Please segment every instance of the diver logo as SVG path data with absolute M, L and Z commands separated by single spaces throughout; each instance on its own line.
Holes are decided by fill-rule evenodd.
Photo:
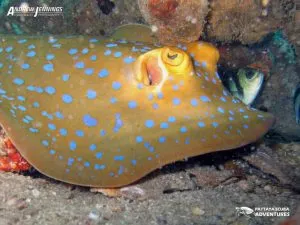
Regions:
M 236 212 L 238 216 L 244 215 L 245 216 L 249 218 L 251 218 L 251 216 L 260 217 L 288 217 L 290 214 L 290 209 L 287 207 L 256 207 L 253 209 L 243 206 L 245 207 L 236 207 Z
M 31 16 L 35 17 L 40 16 L 59 16 L 63 15 L 63 7 L 50 7 L 46 6 L 38 7 L 30 7 L 28 3 L 23 3 L 18 7 L 10 7 L 7 13 L 7 16 Z
M 250 218 L 251 214 L 255 211 L 254 210 L 248 207 L 236 207 L 236 211 L 239 216 L 242 215 L 246 216 L 246 217 Z

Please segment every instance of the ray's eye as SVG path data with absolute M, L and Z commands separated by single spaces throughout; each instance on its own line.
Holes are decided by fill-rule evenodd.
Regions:
M 178 66 L 183 62 L 184 58 L 183 54 L 177 50 L 175 49 L 169 48 L 165 48 L 162 53 L 162 58 L 163 62 L 171 66 Z
M 169 52 L 168 55 L 167 55 L 169 59 L 173 60 L 177 58 L 178 54 L 171 55 Z

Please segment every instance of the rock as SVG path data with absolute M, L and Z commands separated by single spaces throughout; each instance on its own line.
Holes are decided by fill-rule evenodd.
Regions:
M 32 191 L 32 195 L 36 198 L 38 198 L 40 195 L 40 191 L 36 189 L 33 189 Z
M 130 0 L 118 1 L 114 1 L 114 6 L 109 12 L 101 9 L 102 4 L 106 4 L 111 5 L 110 1 L 106 1 L 99 0 L 97 1 L 82 1 L 75 7 L 77 8 L 75 16 L 74 16 L 77 23 L 78 30 L 80 34 L 97 35 L 107 35 L 113 32 L 118 26 L 130 23 L 145 23 L 140 12 L 136 1 Z M 111 7 L 110 5 L 106 7 Z
M 252 154 L 248 156 L 243 157 L 252 167 L 260 169 L 252 172 L 259 174 L 259 172 L 263 172 L 259 175 L 265 177 L 265 179 L 269 179 L 272 183 L 278 183 L 274 178 L 278 179 L 280 185 L 294 188 L 296 190 L 300 190 L 299 176 L 300 178 L 300 171 L 296 165 L 300 165 L 300 159 L 299 154 L 300 144 L 280 144 L 276 147 L 274 145 L 272 149 L 264 145 L 260 145 L 257 151 Z
M 212 0 L 210 3 L 210 9 L 211 9 L 207 26 L 207 31 L 208 39 L 213 39 L 219 41 L 231 43 L 232 42 L 240 42 L 243 44 L 252 44 L 260 41 L 268 34 L 283 26 L 287 23 L 291 15 L 294 14 L 293 8 L 285 7 L 293 1 L 291 0 L 253 1 L 251 0 Z
M 198 207 L 194 207 L 193 209 L 192 207 L 192 214 L 197 216 L 201 216 L 205 214 L 205 211 Z
M 254 190 L 254 184 L 250 182 L 245 180 L 242 180 L 237 183 L 237 184 L 243 191 L 248 192 L 253 192 Z
M 217 170 L 212 167 L 201 167 L 203 168 L 194 169 L 190 169 L 189 171 L 194 177 L 195 175 L 195 182 L 198 187 L 203 187 L 201 188 L 208 187 L 216 187 L 222 184 L 224 184 L 232 181 L 231 179 L 235 177 L 234 172 L 229 170 Z

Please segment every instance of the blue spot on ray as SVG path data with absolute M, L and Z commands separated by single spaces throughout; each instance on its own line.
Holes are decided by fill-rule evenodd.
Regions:
M 119 166 L 118 174 L 120 175 L 123 174 L 124 170 L 124 166 L 120 165 L 122 166 Z
M 58 40 L 52 37 L 49 37 L 48 43 L 52 43 L 51 44 L 56 42 Z
M 145 125 L 147 128 L 152 128 L 154 125 L 154 121 L 152 120 L 146 120 Z
M 174 116 L 170 116 L 168 119 L 169 122 L 172 123 L 176 121 L 176 118 Z
M 85 74 L 89 76 L 93 74 L 94 70 L 93 68 L 88 68 L 86 69 L 85 70 Z
M 36 54 L 36 52 L 34 51 L 29 51 L 27 54 L 28 57 L 34 57 Z
M 75 161 L 74 158 L 68 158 L 68 166 L 72 166 L 72 165 L 74 162 Z
M 86 54 L 90 51 L 89 50 L 88 48 L 84 48 L 82 51 L 82 54 Z
M 105 56 L 109 56 L 111 54 L 111 50 L 106 50 L 104 53 Z
M 65 128 L 61 128 L 60 131 L 59 131 L 62 136 L 66 136 L 67 134 L 67 130 Z
M 48 152 L 52 155 L 53 155 L 57 152 L 56 151 L 52 149 Z
M 48 123 L 48 128 L 51 130 L 56 130 L 56 126 L 55 125 L 50 123 L 49 125 Z
M 88 99 L 94 99 L 98 96 L 97 95 L 96 91 L 95 91 L 91 89 L 88 90 L 86 95 Z
M 192 106 L 196 107 L 198 104 L 198 100 L 196 99 L 192 99 L 190 102 Z
M 73 99 L 73 97 L 71 95 L 67 94 L 63 94 L 62 97 L 63 102 L 68 103 L 66 104 L 72 103 Z
M 98 42 L 98 39 L 94 38 L 92 38 L 88 41 L 91 43 L 95 43 Z
M 105 136 L 106 132 L 105 130 L 100 130 L 100 136 Z
M 29 120 L 28 120 L 25 118 L 23 118 L 23 122 L 29 124 L 30 123 Z
M 115 116 L 115 121 L 114 132 L 118 132 L 119 130 L 123 125 L 123 121 L 121 119 L 121 115 L 117 113 Z
M 43 140 L 42 143 L 44 146 L 49 146 L 49 142 L 47 140 Z
M 115 43 L 110 43 L 105 46 L 109 48 L 113 47 L 115 47 L 119 46 Z
M 78 137 L 83 137 L 84 136 L 84 132 L 81 130 L 76 130 L 76 132 L 75 132 Z
M 105 169 L 105 165 L 103 165 L 95 164 L 94 167 L 94 169 L 99 170 L 101 170 Z
M 163 99 L 163 93 L 161 92 L 160 91 L 157 95 L 158 99 Z
M 131 57 L 130 55 L 129 57 L 125 57 L 124 60 L 125 63 L 128 64 L 133 63 L 135 60 L 135 58 Z
M 25 107 L 21 105 L 20 106 L 19 104 L 18 109 L 22 111 L 26 111 L 26 107 Z
M 205 123 L 203 122 L 198 122 L 198 126 L 201 128 L 205 127 Z
M 47 60 L 51 60 L 55 58 L 56 57 L 52 54 L 47 54 L 46 58 Z
M 136 160 L 131 160 L 132 165 L 135 166 L 137 162 Z
M 141 136 L 137 136 L 136 138 L 136 142 L 139 143 L 143 142 L 143 137 Z
M 13 81 L 13 83 L 17 85 L 21 85 L 24 84 L 24 80 L 20 78 L 15 78 Z
M 114 57 L 118 58 L 122 56 L 122 52 L 115 52 L 114 55 Z
M 97 152 L 96 154 L 96 158 L 99 159 L 101 159 L 103 154 L 102 152 Z
M 56 90 L 53 86 L 48 86 L 46 87 L 45 88 L 45 92 L 51 95 L 55 94 Z
M 155 110 L 159 108 L 159 105 L 157 103 L 153 103 L 152 107 L 154 108 L 152 109 L 156 109 Z
M 17 41 L 19 42 L 17 43 L 22 44 L 27 42 L 27 40 L 25 39 L 21 39 Z
M 148 96 L 148 98 L 150 101 L 153 100 L 154 96 L 151 92 Z
M 165 129 L 167 129 L 169 127 L 168 123 L 164 122 L 163 121 L 160 125 L 160 128 Z
M 113 97 L 110 99 L 111 104 L 112 103 L 113 104 L 117 102 L 117 98 Z
M 95 144 L 91 144 L 89 147 L 89 148 L 91 151 L 95 151 L 97 149 L 97 145 Z
M 55 111 L 55 116 L 60 119 L 63 119 L 64 117 L 62 113 L 58 111 L 56 113 Z
M 172 87 L 174 91 L 175 91 L 179 90 L 179 86 L 177 85 L 173 85 L 173 87 Z
M 13 47 L 11 46 L 9 46 L 5 48 L 5 51 L 8 53 L 12 51 L 13 49 Z
M 102 69 L 98 74 L 99 77 L 102 78 L 107 77 L 109 75 L 109 71 L 106 69 Z
M 25 101 L 25 97 L 23 96 L 17 96 L 17 99 L 20 101 Z
M 178 98 L 173 98 L 173 104 L 175 105 L 179 105 L 180 103 L 180 99 Z
M 132 109 L 136 108 L 137 107 L 137 103 L 135 101 L 131 101 L 128 103 L 128 107 Z
M 183 127 L 180 128 L 180 132 L 182 133 L 186 133 L 187 132 L 187 128 L 183 126 Z
M 34 108 L 37 108 L 41 105 L 37 102 L 34 102 L 33 105 Z
M 36 128 L 34 128 L 30 127 L 29 130 L 30 132 L 35 133 L 39 132 L 40 131 Z
M 75 64 L 75 68 L 79 69 L 83 69 L 85 66 L 84 62 L 80 61 L 81 62 L 76 62 Z
M 62 77 L 63 82 L 64 81 L 68 81 L 70 77 L 70 75 L 68 74 L 63 74 Z
M 95 61 L 97 60 L 97 56 L 96 55 L 92 55 L 90 58 L 90 60 Z
M 114 159 L 116 161 L 123 161 L 125 157 L 120 155 L 121 156 L 115 156 Z
M 219 124 L 217 122 L 213 122 L 212 125 L 214 128 L 218 127 Z
M 23 63 L 25 64 L 22 64 L 21 68 L 22 66 L 22 69 L 26 70 L 30 68 L 30 65 L 27 63 Z
M 160 143 L 164 143 L 166 141 L 166 137 L 162 136 L 160 138 L 159 136 L 159 141 Z
M 112 84 L 112 88 L 115 90 L 119 90 L 122 86 L 120 82 L 116 81 L 115 80 Z
M 53 64 L 45 64 L 43 67 L 44 71 L 49 72 L 53 72 L 54 71 L 54 67 Z
M 98 122 L 97 119 L 92 117 L 91 115 L 87 114 L 83 116 L 83 122 L 86 126 L 91 127 L 97 126 Z
M 200 97 L 201 101 L 206 102 L 210 102 L 212 101 L 208 98 L 210 97 L 204 96 L 202 96 Z
M 77 49 L 73 48 L 69 50 L 69 54 L 72 55 L 76 54 L 78 51 Z
M 74 151 L 76 149 L 77 145 L 75 141 L 71 141 L 69 144 L 69 146 L 70 150 Z
M 218 106 L 218 111 L 223 114 L 225 113 L 223 112 L 225 112 L 223 108 L 219 107 Z

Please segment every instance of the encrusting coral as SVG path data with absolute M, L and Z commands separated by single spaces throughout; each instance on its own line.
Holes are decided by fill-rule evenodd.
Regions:
M 164 44 L 175 44 L 181 42 L 191 42 L 197 40 L 203 31 L 205 18 L 208 12 L 208 0 L 142 0 L 138 0 L 139 6 L 142 13 L 147 22 L 152 26 L 152 30 L 156 33 L 160 41 Z
M 293 13 L 294 5 L 294 0 L 275 0 L 271 1 L 265 0 L 258 1 L 250 0 L 212 0 L 210 4 L 211 10 L 208 17 L 207 32 L 208 38 L 228 43 L 237 41 L 243 44 L 252 44 L 258 42 L 269 33 L 275 31 L 279 28 L 282 28 L 289 19 Z

